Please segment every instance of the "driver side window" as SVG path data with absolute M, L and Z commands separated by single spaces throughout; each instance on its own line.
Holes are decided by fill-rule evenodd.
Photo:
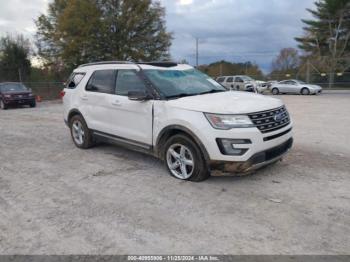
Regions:
M 233 77 L 228 77 L 226 81 L 228 83 L 232 83 L 233 81 Z
M 146 88 L 145 84 L 139 76 L 138 76 L 136 71 L 132 70 L 118 70 L 116 88 L 116 94 L 122 96 L 128 96 L 128 92 L 133 91 L 135 91 L 146 92 Z

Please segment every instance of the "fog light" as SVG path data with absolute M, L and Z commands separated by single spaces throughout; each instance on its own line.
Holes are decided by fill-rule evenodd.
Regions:
M 235 148 L 235 145 L 250 144 L 251 144 L 251 140 L 247 139 L 217 139 L 218 146 L 222 154 L 226 155 L 241 156 L 245 154 L 248 150 L 247 148 Z

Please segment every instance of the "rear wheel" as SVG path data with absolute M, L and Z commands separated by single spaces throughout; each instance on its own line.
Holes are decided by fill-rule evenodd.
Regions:
M 4 100 L 0 100 L 0 107 L 2 110 L 6 110 L 7 108 L 7 107 L 3 101 Z
M 272 91 L 273 96 L 274 95 L 278 95 L 280 93 L 278 88 L 273 88 Z
M 166 165 L 171 175 L 178 179 L 191 181 L 198 182 L 206 180 L 210 177 L 210 172 L 207 166 L 206 162 L 200 149 L 197 145 L 192 139 L 185 135 L 176 135 L 172 137 L 166 142 L 165 147 L 165 159 Z
M 84 119 L 81 115 L 76 115 L 75 117 L 74 115 L 70 121 L 70 126 L 71 134 L 74 144 L 79 148 L 83 149 L 87 149 L 93 146 L 94 145 L 93 140 L 92 133 L 88 128 L 86 123 Z
M 301 90 L 301 94 L 304 95 L 309 95 L 310 94 L 310 90 L 308 88 L 304 88 Z

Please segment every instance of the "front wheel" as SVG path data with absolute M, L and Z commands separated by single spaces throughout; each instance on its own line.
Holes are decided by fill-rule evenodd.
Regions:
M 34 102 L 31 102 L 29 106 L 32 108 L 35 108 L 36 106 L 36 101 L 32 101 Z
M 277 88 L 273 88 L 272 91 L 273 96 L 274 95 L 278 95 L 279 93 L 279 89 Z
M 194 143 L 192 139 L 185 135 L 176 135 L 172 137 L 166 142 L 165 147 L 165 159 L 166 165 L 171 175 L 178 179 L 191 181 L 198 182 L 206 180 L 210 177 L 210 172 L 202 153 L 199 147 Z
M 4 100 L 0 100 L 0 107 L 2 110 L 6 110 L 7 108 L 7 107 L 3 101 Z
M 308 88 L 304 88 L 301 90 L 301 94 L 304 95 L 309 95 L 310 94 L 310 90 Z

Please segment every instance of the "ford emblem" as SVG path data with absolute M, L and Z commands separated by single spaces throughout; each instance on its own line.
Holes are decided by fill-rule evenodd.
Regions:
M 284 116 L 283 113 L 279 113 L 274 116 L 274 120 L 277 122 L 281 122 Z

